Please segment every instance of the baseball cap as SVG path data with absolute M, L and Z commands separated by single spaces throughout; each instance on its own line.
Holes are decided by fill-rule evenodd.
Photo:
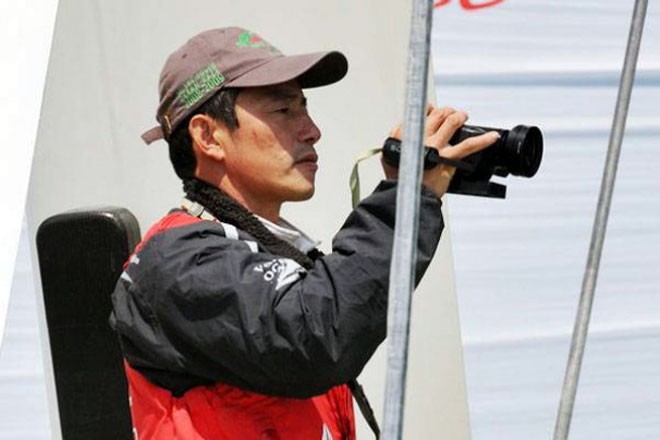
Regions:
M 168 139 L 173 130 L 199 107 L 221 89 L 231 87 L 258 87 L 278 84 L 297 79 L 302 88 L 318 87 L 336 82 L 344 77 L 348 68 L 346 57 L 338 51 L 320 52 L 288 56 L 283 54 L 276 48 L 253 32 L 239 27 L 229 27 L 205 31 L 195 36 L 169 56 L 161 72 L 159 84 L 160 101 L 156 117 L 159 125 L 149 130 L 142 135 L 143 140 L 148 144 L 161 138 Z

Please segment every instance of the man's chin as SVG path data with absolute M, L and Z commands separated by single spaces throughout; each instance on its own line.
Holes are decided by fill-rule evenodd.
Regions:
M 312 198 L 315 192 L 315 189 L 313 188 L 310 190 L 300 194 L 299 197 L 291 201 L 303 201 L 308 200 Z
M 312 186 L 308 188 L 302 188 L 296 191 L 289 194 L 287 200 L 292 202 L 310 200 L 308 199 L 312 198 L 315 192 L 315 188 L 316 187 Z

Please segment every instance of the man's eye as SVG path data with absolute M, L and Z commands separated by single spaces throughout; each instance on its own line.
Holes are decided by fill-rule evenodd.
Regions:
M 290 108 L 288 107 L 285 107 L 277 109 L 276 108 L 275 112 L 278 113 L 286 114 L 290 112 Z

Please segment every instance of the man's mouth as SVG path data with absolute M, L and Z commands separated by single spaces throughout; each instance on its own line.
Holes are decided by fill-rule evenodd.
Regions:
M 318 156 L 316 153 L 312 152 L 304 155 L 299 158 L 296 162 L 296 164 L 300 164 L 312 166 L 312 164 L 315 168 L 317 165 L 318 160 Z

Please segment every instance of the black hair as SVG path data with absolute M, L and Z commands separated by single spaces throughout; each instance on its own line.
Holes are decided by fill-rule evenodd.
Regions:
M 193 178 L 197 162 L 194 154 L 192 142 L 188 129 L 189 123 L 192 117 L 198 114 L 204 114 L 209 116 L 222 123 L 231 130 L 238 128 L 238 122 L 235 110 L 235 103 L 240 89 L 236 88 L 227 88 L 219 91 L 203 104 L 194 112 L 181 122 L 178 125 L 168 139 L 170 160 L 177 175 L 182 179 L 188 179 Z

